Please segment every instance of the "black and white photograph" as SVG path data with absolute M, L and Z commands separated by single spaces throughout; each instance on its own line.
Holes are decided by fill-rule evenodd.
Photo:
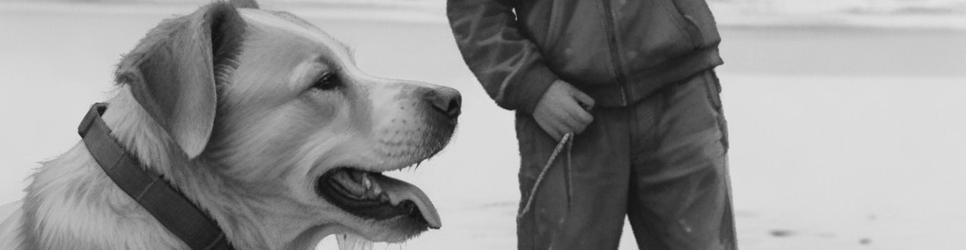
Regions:
M 0 250 L 66 249 L 561 250 L 965 250 L 966 220 L 966 0 L 0 0 Z

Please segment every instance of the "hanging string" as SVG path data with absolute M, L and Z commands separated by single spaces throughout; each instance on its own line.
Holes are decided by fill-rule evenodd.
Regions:
M 544 165 L 529 193 L 527 200 L 523 208 L 518 214 L 517 218 L 521 218 L 530 210 L 536 194 L 549 169 L 553 166 L 553 163 L 566 144 L 568 150 L 567 159 L 567 174 L 570 175 L 570 165 L 573 133 L 566 133 L 561 139 L 555 147 L 553 151 Z M 571 205 L 572 195 L 570 188 L 569 178 L 567 178 L 567 195 L 568 213 Z

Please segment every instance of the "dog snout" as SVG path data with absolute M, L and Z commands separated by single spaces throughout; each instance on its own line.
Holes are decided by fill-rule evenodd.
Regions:
M 429 102 L 434 109 L 441 112 L 451 119 L 455 119 L 461 114 L 461 95 L 457 90 L 447 87 L 435 87 L 426 92 L 424 99 L 425 101 Z

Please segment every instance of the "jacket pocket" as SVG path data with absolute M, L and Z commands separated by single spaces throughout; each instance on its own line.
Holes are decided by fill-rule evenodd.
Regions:
M 681 23 L 682 28 L 690 37 L 693 45 L 695 49 L 705 48 L 716 45 L 720 42 L 720 38 L 717 29 L 713 16 L 705 0 L 666 0 L 673 9 L 671 11 L 676 14 L 679 23 Z
M 676 9 L 670 0 L 624 1 L 614 1 L 623 3 L 618 5 L 613 10 L 616 14 L 617 23 L 614 34 L 619 40 L 619 47 L 626 71 L 633 72 L 640 70 L 653 68 L 669 60 L 677 58 L 694 50 L 694 40 L 688 30 L 688 23 Z

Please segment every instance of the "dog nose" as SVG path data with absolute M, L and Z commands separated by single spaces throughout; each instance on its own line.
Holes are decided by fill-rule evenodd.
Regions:
M 461 95 L 457 90 L 447 87 L 436 87 L 426 93 L 425 100 L 431 103 L 434 109 L 438 110 L 452 119 L 456 118 L 460 115 L 461 109 Z

